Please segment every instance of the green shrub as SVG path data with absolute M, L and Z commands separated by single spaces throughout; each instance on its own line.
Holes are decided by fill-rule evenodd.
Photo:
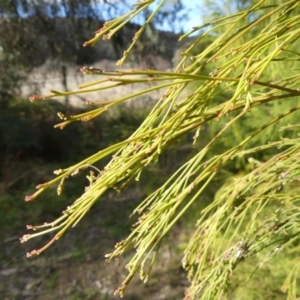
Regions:
M 76 226 L 98 199 L 108 191 L 122 192 L 134 181 L 147 180 L 144 171 L 158 162 L 169 149 L 178 146 L 184 137 L 188 137 L 195 150 L 191 150 L 160 187 L 151 192 L 133 211 L 133 215 L 137 215 L 137 221 L 128 237 L 116 245 L 115 250 L 106 256 L 108 262 L 132 248 L 137 250 L 127 266 L 129 274 L 116 293 L 122 296 L 134 275 L 139 272 L 141 280 L 147 281 L 162 243 L 172 228 L 189 209 L 199 209 L 196 229 L 184 251 L 183 266 L 187 271 L 191 284 L 186 293 L 186 299 L 224 299 L 229 297 L 233 290 L 239 295 L 240 282 L 238 276 L 244 261 L 255 264 L 254 268 L 245 270 L 250 277 L 255 270 L 280 253 L 294 259 L 292 254 L 299 246 L 299 152 L 298 123 L 291 126 L 288 122 L 296 120 L 300 106 L 296 101 L 299 97 L 299 75 L 297 71 L 300 28 L 299 2 L 291 0 L 276 4 L 259 1 L 233 15 L 224 17 L 195 28 L 179 39 L 184 39 L 192 33 L 199 32 L 198 41 L 210 35 L 214 37 L 200 53 L 191 55 L 196 43 L 184 51 L 182 60 L 174 71 L 136 70 L 119 70 L 111 71 L 92 68 L 82 68 L 83 73 L 105 78 L 82 86 L 80 90 L 65 92 L 52 91 L 50 95 L 31 97 L 32 101 L 92 91 L 98 91 L 119 86 L 153 81 L 159 84 L 125 97 L 90 104 L 95 108 L 87 112 L 69 116 L 60 113 L 61 122 L 56 127 L 63 128 L 76 121 L 89 121 L 129 99 L 146 94 L 152 90 L 165 89 L 163 96 L 158 100 L 140 126 L 122 141 L 101 150 L 82 161 L 67 168 L 57 170 L 55 178 L 37 187 L 38 191 L 26 197 L 26 201 L 31 201 L 54 184 L 61 194 L 65 181 L 85 170 L 90 169 L 90 185 L 76 201 L 66 209 L 61 217 L 51 223 L 28 227 L 39 232 L 22 236 L 22 242 L 45 233 L 56 232 L 54 237 L 44 247 L 30 252 L 28 256 L 38 255 L 60 238 L 68 228 Z M 124 25 L 154 2 L 146 0 L 135 5 L 128 14 L 106 23 L 85 46 L 96 43 L 100 38 L 109 39 Z M 294 261 L 294 266 L 282 289 L 289 299 L 295 299 L 300 296 L 297 287 L 298 261 Z M 117 63 L 120 68 L 138 39 L 165 1 L 161 1 L 145 23 L 136 34 L 132 44 Z M 294 69 L 288 72 L 269 73 L 278 62 L 287 66 L 293 61 Z M 203 194 L 212 186 L 220 187 L 209 202 Z M 95 164 L 110 159 L 104 168 L 97 168 Z M 285 132 L 278 132 L 281 126 L 285 126 Z M 286 134 L 290 128 L 296 131 Z M 209 131 L 213 135 L 208 139 Z

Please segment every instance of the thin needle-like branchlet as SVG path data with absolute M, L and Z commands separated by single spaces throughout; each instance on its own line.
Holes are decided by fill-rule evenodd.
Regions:
M 105 70 L 94 68 L 81 68 L 84 74 L 103 78 L 83 85 L 78 90 L 65 92 L 51 91 L 51 95 L 31 97 L 34 100 L 106 90 L 126 85 L 153 83 L 150 87 L 117 99 L 88 103 L 99 107 L 72 117 L 58 113 L 63 121 L 55 127 L 63 128 L 75 121 L 88 121 L 124 102 L 156 90 L 164 90 L 139 128 L 125 140 L 107 148 L 68 168 L 55 171 L 56 177 L 48 182 L 37 186 L 38 191 L 25 199 L 32 200 L 54 184 L 58 184 L 58 193 L 62 192 L 64 181 L 88 168 L 95 168 L 94 164 L 111 155 L 111 159 L 101 171 L 96 167 L 97 174 L 89 177 L 90 184 L 79 198 L 63 212 L 62 216 L 51 223 L 27 227 L 38 232 L 22 236 L 22 242 L 45 233 L 55 233 L 54 237 L 42 248 L 32 251 L 29 256 L 37 255 L 44 251 L 63 235 L 68 228 L 76 226 L 96 202 L 110 189 L 121 191 L 135 179 L 139 180 L 142 172 L 185 135 L 195 131 L 193 143 L 197 149 L 194 155 L 179 167 L 163 184 L 136 207 L 133 213 L 139 216 L 129 237 L 116 245 L 115 251 L 106 256 L 108 261 L 133 248 L 137 250 L 127 266 L 130 273 L 116 293 L 122 296 L 133 277 L 139 270 L 141 279 L 147 281 L 164 239 L 177 222 L 195 202 L 202 200 L 203 193 L 226 168 L 232 160 L 248 158 L 251 169 L 228 179 L 208 205 L 202 209 L 195 232 L 186 248 L 183 262 L 192 283 L 186 294 L 186 299 L 220 299 L 225 297 L 232 273 L 243 260 L 249 259 L 262 252 L 267 254 L 261 264 L 272 258 L 279 252 L 292 246 L 300 231 L 299 200 L 296 196 L 300 173 L 300 143 L 297 137 L 249 147 L 251 141 L 295 113 L 300 109 L 294 102 L 299 97 L 300 75 L 296 72 L 299 55 L 297 45 L 300 35 L 299 1 L 292 0 L 270 5 L 261 0 L 252 7 L 197 27 L 180 38 L 183 39 L 198 30 L 200 34 L 184 53 L 175 71 L 137 70 Z M 101 38 L 108 39 L 155 1 L 149 0 L 137 3 L 130 12 L 105 24 L 85 46 L 92 44 Z M 251 118 L 255 122 L 257 118 L 264 119 L 264 115 L 257 115 L 258 110 L 268 105 L 284 103 L 292 108 L 254 126 L 243 137 L 238 128 Z M 213 149 L 231 129 L 241 138 L 230 147 L 225 147 L 213 154 Z M 137 41 L 164 1 L 161 1 L 136 35 L 132 43 L 119 62 L 120 66 L 127 57 Z M 287 77 L 280 74 L 270 77 L 269 69 L 280 63 L 293 64 L 293 69 Z M 284 289 L 292 295 L 297 295 L 294 278 L 299 271 L 298 264 L 285 282 Z M 219 121 L 219 127 L 214 136 L 206 141 L 200 133 Z M 279 152 L 261 162 L 255 158 L 256 154 L 276 148 Z M 201 41 L 213 37 L 209 45 L 191 57 Z M 300 124 L 283 124 L 281 130 L 297 130 Z M 204 33 L 199 30 L 209 28 Z M 196 143 L 197 137 L 202 143 Z

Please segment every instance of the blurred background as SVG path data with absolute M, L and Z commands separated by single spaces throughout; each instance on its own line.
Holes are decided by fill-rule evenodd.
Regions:
M 151 191 L 161 183 L 172 170 L 168 168 L 174 160 L 175 152 L 168 154 L 161 163 L 164 168 L 162 172 L 159 165 L 153 168 L 151 177 L 118 196 L 110 193 L 96 205 L 77 228 L 71 231 L 58 243 L 38 258 L 26 259 L 27 252 L 44 244 L 51 236 L 46 236 L 24 244 L 19 244 L 19 239 L 26 231 L 26 224 L 37 224 L 53 220 L 82 193 L 88 182 L 84 175 L 66 183 L 66 189 L 62 196 L 58 197 L 55 189 L 51 189 L 34 202 L 25 204 L 24 197 L 34 191 L 37 184 L 51 180 L 55 169 L 69 166 L 116 142 L 127 138 L 143 120 L 153 103 L 164 91 L 156 92 L 117 108 L 89 123 L 74 124 L 64 130 L 54 129 L 54 125 L 59 122 L 58 111 L 68 114 L 76 114 L 87 109 L 85 100 L 116 98 L 134 91 L 131 87 L 89 94 L 31 103 L 28 98 L 33 95 L 47 94 L 50 89 L 62 91 L 74 89 L 84 82 L 96 79 L 80 73 L 80 67 L 87 66 L 115 70 L 115 64 L 130 43 L 135 33 L 151 12 L 152 7 L 128 25 L 109 41 L 101 41 L 93 47 L 82 47 L 83 43 L 94 36 L 94 32 L 102 26 L 104 22 L 127 12 L 135 1 L 65 0 L 0 0 L 0 212 L 0 299 L 114 299 L 113 293 L 127 274 L 124 260 L 105 266 L 104 255 L 112 250 L 115 244 L 129 233 L 131 222 L 129 216 L 135 206 Z M 172 69 L 181 56 L 178 38 L 188 27 L 188 14 L 192 10 L 180 0 L 169 1 L 150 25 L 124 66 L 125 69 L 132 68 Z M 131 286 L 125 299 L 181 299 L 186 284 L 185 275 L 180 266 L 180 255 L 166 243 L 166 247 L 162 252 L 160 267 L 153 272 L 157 274 L 146 286 L 140 282 Z M 174 232 L 176 240 L 180 232 Z
M 93 47 L 84 48 L 82 44 L 94 36 L 94 32 L 106 21 L 127 12 L 135 1 L 125 0 L 0 0 L 0 233 L 0 299 L 36 300 L 65 299 L 116 299 L 113 293 L 128 273 L 124 267 L 132 252 L 118 261 L 105 266 L 104 255 L 112 250 L 115 244 L 127 235 L 133 222 L 129 216 L 136 205 L 147 195 L 162 184 L 183 162 L 187 160 L 223 126 L 226 119 L 214 123 L 204 131 L 199 142 L 193 147 L 193 135 L 184 137 L 177 146 L 164 153 L 157 164 L 149 166 L 140 180 L 120 195 L 110 192 L 97 203 L 76 228 L 68 231 L 61 240 L 40 256 L 32 259 L 26 258 L 26 253 L 45 244 L 51 236 L 44 236 L 20 245 L 19 239 L 26 231 L 26 224 L 40 224 L 51 221 L 59 216 L 64 209 L 80 196 L 88 182 L 84 174 L 65 183 L 64 193 L 58 197 L 54 187 L 29 204 L 24 202 L 25 196 L 33 193 L 36 185 L 51 180 L 54 170 L 69 166 L 112 144 L 127 138 L 141 123 L 154 103 L 164 92 L 158 91 L 119 106 L 88 123 L 75 123 L 62 130 L 52 127 L 60 121 L 56 113 L 75 114 L 87 110 L 85 100 L 103 100 L 135 92 L 134 87 L 129 86 L 118 89 L 30 103 L 28 96 L 46 94 L 51 89 L 63 91 L 77 88 L 81 83 L 96 80 L 80 72 L 80 67 L 89 66 L 106 69 L 116 69 L 115 64 L 130 43 L 135 33 L 151 12 L 152 6 L 108 41 L 100 41 Z M 178 44 L 179 36 L 206 21 L 247 8 L 256 1 L 169 0 L 149 26 L 137 44 L 123 69 L 135 68 L 164 70 L 173 69 L 180 60 L 180 54 L 197 36 L 192 36 Z M 129 287 L 124 299 L 145 299 L 150 300 L 169 299 L 182 299 L 188 283 L 181 265 L 182 253 L 192 233 L 201 208 L 213 199 L 213 194 L 229 175 L 245 172 L 251 167 L 247 161 L 243 159 L 231 162 L 225 174 L 220 174 L 195 206 L 183 218 L 165 240 L 152 276 L 145 285 L 137 277 Z M 267 264 L 254 275 L 245 296 L 245 287 L 233 299 L 285 299 L 285 294 L 274 285 L 283 281 L 291 266 L 283 259 L 279 259 L 271 269 Z M 289 103 L 278 102 L 263 106 L 258 113 L 265 118 L 258 117 L 255 108 L 243 122 L 230 130 L 216 144 L 209 155 L 213 155 L 222 149 L 230 147 L 262 123 L 288 108 Z M 266 71 L 266 76 L 270 81 L 287 75 L 291 67 L 277 62 L 275 67 Z M 278 122 L 278 127 L 252 141 L 253 145 L 279 139 L 283 133 L 278 131 L 281 126 Z M 219 32 L 211 32 L 193 51 L 192 56 L 204 49 Z M 263 153 L 254 159 L 265 160 L 273 153 Z M 295 124 L 300 116 L 295 114 L 288 121 Z M 222 95 L 215 101 L 222 101 L 230 95 Z M 214 69 L 204 69 L 203 73 L 208 74 Z M 107 161 L 99 163 L 100 169 Z M 243 280 L 239 278 L 233 284 Z M 141 85 L 138 90 L 146 87 Z

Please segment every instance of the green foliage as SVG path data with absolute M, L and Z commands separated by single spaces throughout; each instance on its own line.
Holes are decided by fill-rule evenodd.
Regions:
M 65 109 L 62 105 L 54 101 L 48 103 L 43 106 L 37 105 L 37 103 L 33 105 L 23 100 L 15 100 L 11 99 L 8 106 L 1 111 L 0 120 L 0 134 L 1 138 L 0 145 L 1 152 L 5 155 L 6 152 L 12 155 L 27 156 L 37 156 L 45 160 L 51 160 L 62 161 L 73 155 L 73 159 L 80 156 L 83 149 L 89 146 L 95 147 L 91 143 L 95 142 L 92 134 L 92 130 L 88 131 L 77 123 L 68 133 L 63 131 L 59 132 L 55 131 L 53 127 L 57 120 L 56 111 Z M 80 139 L 76 140 L 77 135 L 81 135 Z M 90 126 L 98 126 L 95 123 Z M 56 157 L 53 157 L 54 152 Z
M 77 160 L 83 157 L 108 146 L 126 137 L 134 132 L 135 128 L 141 124 L 148 111 L 146 107 L 142 108 L 133 116 L 131 116 L 132 107 L 130 105 L 117 107 L 99 118 L 83 126 L 79 123 L 75 124 L 67 130 L 58 131 L 53 128 L 56 123 L 58 118 L 56 114 L 57 111 L 62 111 L 66 109 L 63 105 L 55 101 L 50 101 L 41 106 L 38 102 L 32 104 L 27 101 L 21 99 L 17 100 L 12 98 L 7 106 L 2 109 L 0 116 L 0 155 L 2 158 L 0 161 L 0 195 L 5 192 L 16 192 L 27 187 L 30 181 L 35 180 L 35 174 L 40 164 L 47 163 L 54 164 L 56 169 L 56 163 L 72 164 Z M 39 180 L 48 180 L 50 176 L 46 174 L 49 170 L 43 172 L 39 172 Z M 87 110 L 72 108 L 72 111 L 79 113 Z M 103 167 L 106 161 L 99 164 Z M 81 191 L 77 189 L 77 194 Z
M 243 10 L 230 16 L 220 17 L 183 35 L 181 39 L 187 38 L 191 33 L 200 32 L 196 40 L 184 51 L 182 60 L 174 71 L 167 72 L 151 70 L 103 70 L 92 68 L 82 68 L 83 73 L 104 78 L 81 86 L 79 90 L 67 92 L 51 91 L 51 95 L 31 97 L 31 101 L 101 90 L 131 84 L 154 82 L 151 87 L 118 99 L 87 103 L 97 107 L 89 111 L 69 116 L 60 113 L 61 123 L 55 126 L 62 129 L 75 121 L 89 121 L 127 100 L 160 89 L 166 89 L 139 127 L 122 141 L 114 144 L 70 167 L 57 170 L 55 178 L 37 187 L 38 191 L 25 199 L 31 201 L 48 188 L 57 185 L 57 192 L 61 195 L 65 181 L 85 170 L 91 170 L 88 177 L 90 185 L 78 199 L 64 211 L 62 216 L 53 222 L 38 226 L 27 226 L 38 232 L 22 236 L 21 242 L 51 232 L 57 232 L 50 242 L 40 249 L 31 251 L 28 256 L 38 255 L 63 235 L 68 228 L 76 226 L 98 199 L 108 191 L 121 192 L 135 180 L 146 180 L 144 171 L 160 161 L 169 149 L 180 145 L 179 141 L 188 136 L 195 149 L 181 163 L 159 188 L 153 191 L 132 211 L 137 219 L 129 236 L 115 246 L 115 250 L 106 256 L 108 262 L 134 247 L 136 251 L 127 266 L 129 274 L 116 293 L 122 296 L 134 275 L 139 272 L 141 280 L 147 281 L 163 241 L 174 225 L 192 208 L 199 208 L 197 226 L 184 252 L 183 265 L 187 271 L 191 284 L 184 299 L 226 299 L 232 294 L 239 295 L 242 284 L 254 278 L 253 272 L 269 263 L 281 253 L 293 259 L 299 246 L 299 165 L 299 150 L 298 125 L 287 125 L 298 118 L 300 106 L 296 101 L 299 97 L 299 76 L 298 71 L 300 26 L 299 1 L 292 0 L 277 4 L 258 1 L 251 8 L 245 0 Z M 154 1 L 146 0 L 136 4 L 130 12 L 114 20 L 107 22 L 86 45 L 93 44 L 101 38 L 109 39 L 135 16 L 143 12 Z M 298 260 L 283 285 L 282 290 L 290 300 L 299 297 L 297 289 L 297 277 L 299 266 Z M 135 36 L 131 45 L 116 65 L 121 66 L 128 57 L 131 50 L 165 1 L 161 1 Z M 203 192 L 216 183 L 223 184 L 210 201 L 204 201 Z M 211 42 L 197 54 L 195 48 L 203 39 Z M 274 72 L 280 65 L 294 68 L 285 72 Z M 109 162 L 99 170 L 95 164 L 108 158 Z M 239 267 L 248 262 L 254 266 L 251 270 Z

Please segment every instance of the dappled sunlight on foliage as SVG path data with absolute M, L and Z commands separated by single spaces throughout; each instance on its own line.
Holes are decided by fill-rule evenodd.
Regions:
M 122 103 L 155 90 L 162 89 L 162 95 L 133 133 L 126 132 L 124 138 L 71 166 L 57 169 L 52 180 L 38 185 L 36 192 L 26 197 L 25 201 L 33 201 L 48 188 L 55 187 L 59 196 L 63 192 L 64 184 L 83 171 L 89 171 L 88 180 L 90 185 L 83 187 L 83 194 L 65 209 L 62 215 L 54 221 L 40 225 L 27 225 L 35 232 L 23 235 L 21 242 L 49 233 L 55 233 L 46 245 L 28 253 L 28 257 L 39 255 L 63 236 L 68 229 L 77 225 L 92 207 L 106 192 L 121 193 L 135 181 L 147 181 L 143 172 L 161 161 L 162 155 L 180 144 L 180 140 L 188 135 L 193 149 L 161 186 L 150 193 L 133 211 L 135 222 L 128 237 L 116 244 L 114 251 L 105 256 L 108 262 L 130 250 L 136 250 L 127 265 L 129 274 L 115 293 L 122 296 L 133 277 L 138 273 L 142 281 L 147 282 L 163 242 L 175 224 L 198 203 L 202 202 L 205 194 L 216 181 L 219 185 L 219 190 L 199 208 L 196 229 L 184 251 L 183 265 L 191 282 L 184 299 L 226 299 L 230 293 L 238 293 L 242 282 L 234 281 L 240 271 L 245 282 L 251 281 L 256 270 L 272 263 L 273 259 L 282 254 L 295 258 L 295 265 L 284 282 L 277 284 L 290 300 L 299 297 L 297 282 L 299 263 L 293 255 L 299 247 L 300 216 L 299 211 L 299 150 L 298 125 L 300 87 L 299 62 L 300 12 L 299 1 L 285 1 L 278 4 L 255 1 L 254 6 L 244 8 L 231 16 L 221 16 L 181 36 L 180 40 L 188 39 L 191 34 L 198 34 L 182 53 L 182 58 L 174 71 L 140 70 L 106 70 L 90 67 L 81 68 L 85 75 L 101 78 L 84 85 L 77 90 L 64 92 L 53 90 L 47 95 L 32 96 L 30 101 L 38 101 L 78 94 L 149 82 L 156 84 L 123 97 L 106 101 L 87 102 L 91 110 L 73 114 L 57 113 L 61 121 L 55 128 L 63 129 L 79 122 L 87 122 L 111 110 Z M 96 33 L 95 37 L 86 42 L 86 46 L 111 38 L 134 17 L 149 7 L 155 1 L 147 0 L 136 3 L 129 12 L 104 24 Z M 133 41 L 117 64 L 120 68 L 128 58 L 132 50 L 165 1 L 160 1 L 134 36 Z M 288 70 L 273 72 L 276 64 L 290 68 Z M 246 272 L 242 265 L 250 261 L 254 267 Z M 95 166 L 102 161 L 108 162 L 102 167 Z M 206 47 L 198 47 L 203 40 Z

